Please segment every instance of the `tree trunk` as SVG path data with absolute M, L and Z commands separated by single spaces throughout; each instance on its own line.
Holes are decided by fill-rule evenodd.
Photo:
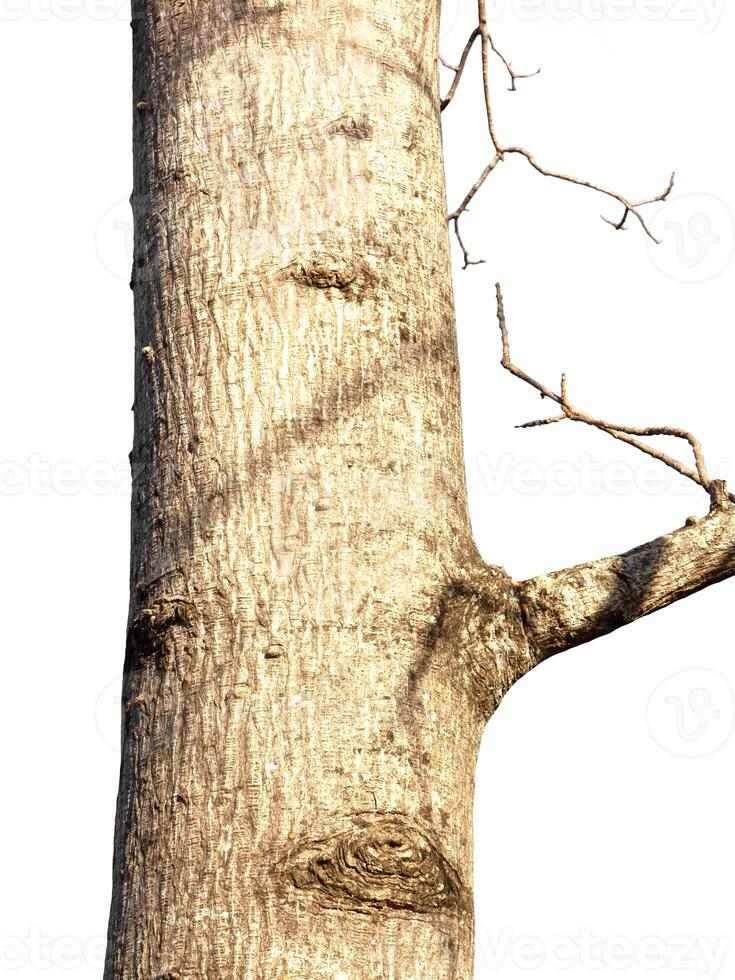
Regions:
M 522 588 L 477 557 L 468 522 L 461 445 L 458 375 L 437 90 L 438 0 L 231 0 L 136 0 L 133 13 L 134 65 L 136 375 L 131 600 L 123 699 L 123 749 L 106 979 L 111 980 L 307 980 L 311 978 L 433 980 L 472 978 L 473 951 L 471 878 L 473 782 L 476 755 L 484 724 L 511 683 L 544 655 L 527 611 L 532 606 L 547 635 L 554 633 L 551 580 Z M 726 515 L 722 564 L 732 563 L 732 518 Z M 572 645 L 584 629 L 552 640 L 550 652 Z M 594 571 L 582 576 L 593 592 Z
M 135 76 L 136 368 L 132 593 L 124 698 L 124 748 L 107 978 L 470 978 L 472 970 L 471 827 L 475 757 L 492 690 L 474 695 L 472 659 L 442 642 L 454 598 L 481 568 L 469 535 L 461 447 L 457 366 L 437 87 L 437 4 L 397 0 L 259 4 L 149 0 L 134 15 Z

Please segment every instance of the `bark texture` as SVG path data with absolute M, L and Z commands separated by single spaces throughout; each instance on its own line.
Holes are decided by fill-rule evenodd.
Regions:
M 527 632 L 534 646 L 543 658 L 602 636 L 735 574 L 735 509 L 729 501 L 724 501 L 704 519 L 691 518 L 684 528 L 620 555 L 591 562 L 522 583 L 519 588 Z
M 685 590 L 679 560 L 690 538 L 672 538 L 669 585 L 652 573 L 658 553 L 566 573 L 520 587 L 502 570 L 480 562 L 469 531 L 461 447 L 458 378 L 437 91 L 437 0 L 215 0 L 136 0 L 133 12 L 136 375 L 131 600 L 123 698 L 123 745 L 106 980 L 470 979 L 473 947 L 471 883 L 473 776 L 482 727 L 510 685 L 544 655 L 592 636 L 602 597 L 629 586 L 639 605 L 647 577 L 661 586 L 654 607 Z M 698 540 L 732 565 L 733 517 L 722 513 Z

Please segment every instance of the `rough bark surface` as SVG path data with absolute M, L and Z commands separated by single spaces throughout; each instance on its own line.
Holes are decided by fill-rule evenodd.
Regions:
M 714 506 L 708 516 L 700 520 L 691 517 L 684 528 L 620 555 L 591 562 L 522 583 L 519 588 L 528 633 L 543 658 L 602 636 L 735 574 L 735 508 L 727 501 L 720 506 Z
M 469 531 L 461 447 L 458 377 L 437 90 L 438 3 L 401 0 L 136 1 L 133 12 L 134 72 L 136 376 L 131 601 L 123 699 L 123 747 L 106 979 L 111 980 L 467 979 L 472 976 L 473 944 L 471 883 L 473 776 L 482 727 L 510 685 L 545 655 L 595 634 L 587 620 L 639 563 L 591 567 L 519 586 L 503 571 L 480 562 Z M 732 565 L 733 518 L 717 514 L 719 556 Z M 687 591 L 678 578 L 668 593 Z M 565 608 L 549 612 L 561 594 Z

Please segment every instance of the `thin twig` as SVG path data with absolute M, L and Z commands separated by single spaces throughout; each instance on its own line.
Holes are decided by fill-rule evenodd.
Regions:
M 457 209 L 447 217 L 454 225 L 455 234 L 459 240 L 459 220 L 496 166 L 509 155 L 521 156 L 540 175 L 590 189 L 619 203 L 623 209 L 621 218 L 617 220 L 602 216 L 603 220 L 617 230 L 624 230 L 631 215 L 640 223 L 645 234 L 656 244 L 660 244 L 640 210 L 646 206 L 667 201 L 674 187 L 675 175 L 671 176 L 666 188 L 661 194 L 638 201 L 632 201 L 620 193 L 588 180 L 550 169 L 540 164 L 529 150 L 521 146 L 507 146 L 499 139 L 496 129 L 493 110 L 489 64 L 492 52 L 504 63 L 511 79 L 511 90 L 516 91 L 516 79 L 532 77 L 539 72 L 522 75 L 514 72 L 510 63 L 498 49 L 488 28 L 486 0 L 478 0 L 478 26 L 472 31 L 463 51 L 461 59 L 457 67 L 442 60 L 442 64 L 456 73 L 451 88 L 441 104 L 442 112 L 451 102 L 455 96 L 473 46 L 479 36 L 481 43 L 483 90 L 487 128 L 494 155 Z M 465 245 L 460 242 L 464 257 L 464 267 L 478 262 L 469 260 Z
M 457 210 L 448 216 L 448 220 L 454 223 L 454 229 L 456 237 L 464 256 L 464 270 L 470 265 L 475 265 L 482 264 L 485 260 L 471 260 L 467 249 L 460 234 L 459 227 L 459 221 L 463 214 L 467 212 L 469 208 L 469 204 L 489 175 L 501 161 L 501 156 L 497 154 L 487 166 L 478 180 L 473 186 Z
M 618 230 L 623 230 L 628 217 L 632 215 L 638 220 L 647 236 L 656 244 L 661 244 L 660 240 L 655 237 L 639 209 L 645 205 L 666 201 L 673 190 L 676 175 L 672 174 L 665 190 L 657 196 L 633 203 L 617 192 L 605 188 L 590 181 L 547 169 L 541 166 L 535 159 L 530 152 L 522 147 L 503 147 L 502 154 L 518 154 L 524 157 L 533 169 L 544 176 L 567 182 L 590 189 L 619 202 L 624 208 L 623 218 L 618 222 L 614 222 L 607 218 L 602 218 Z
M 563 414 L 549 418 L 536 420 L 525 424 L 520 428 L 528 428 L 557 423 L 566 419 L 583 423 L 598 429 L 663 463 L 708 491 L 713 505 L 719 505 L 725 493 L 722 482 L 710 478 L 701 444 L 691 433 L 683 429 L 665 426 L 639 428 L 613 423 L 597 418 L 574 406 L 568 399 L 566 375 L 562 376 L 561 386 L 559 395 L 512 363 L 502 290 L 500 284 L 496 284 L 497 316 L 501 334 L 502 346 L 501 364 L 507 371 L 539 392 L 543 398 L 547 398 L 561 407 Z M 686 441 L 693 452 L 696 469 L 692 469 L 673 457 L 641 441 L 642 437 L 668 436 Z M 735 494 L 726 493 L 727 499 L 735 504 Z
M 440 56 L 440 60 L 444 67 L 456 73 L 447 95 L 441 101 L 441 111 L 445 110 L 455 97 L 460 82 L 470 53 L 474 44 L 480 33 L 479 28 L 475 28 L 470 35 L 463 50 L 459 64 L 455 66 L 447 62 Z
M 454 218 L 454 228 L 456 237 L 463 254 L 464 263 L 462 268 L 466 269 L 471 265 L 478 265 L 486 263 L 484 259 L 474 260 L 470 259 L 468 250 L 465 245 L 459 229 L 459 215 Z
M 440 105 L 442 113 L 450 105 L 456 94 L 471 51 L 477 38 L 483 33 L 480 27 L 475 27 L 471 33 L 463 49 L 459 63 L 455 65 L 449 62 L 440 54 L 439 59 L 443 67 L 453 72 L 455 76 L 447 94 L 441 101 Z M 511 83 L 509 91 L 517 91 L 517 81 L 532 78 L 540 74 L 540 68 L 533 72 L 523 73 L 516 72 L 513 68 L 511 63 L 496 46 L 491 36 L 487 33 L 487 38 L 492 51 L 503 64 L 508 74 Z
M 513 70 L 512 65 L 498 49 L 495 44 L 491 36 L 488 34 L 489 43 L 492 50 L 504 65 L 511 80 L 511 86 L 509 91 L 517 91 L 516 82 L 518 80 L 529 79 L 538 75 L 541 73 L 541 68 L 529 73 L 518 73 Z

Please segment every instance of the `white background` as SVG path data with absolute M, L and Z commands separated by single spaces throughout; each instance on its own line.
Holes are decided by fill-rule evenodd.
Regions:
M 569 423 L 527 432 L 512 427 L 540 414 L 539 397 L 500 369 L 492 283 L 503 280 L 515 360 L 552 386 L 565 369 L 573 401 L 593 412 L 632 424 L 682 424 L 702 437 L 713 471 L 725 477 L 735 459 L 732 409 L 735 161 L 732 120 L 735 15 L 718 0 L 489 0 L 497 43 L 523 68 L 544 70 L 510 95 L 500 66 L 494 66 L 498 127 L 505 141 L 524 143 L 546 164 L 605 183 L 637 198 L 660 192 L 674 166 L 679 184 L 670 204 L 650 211 L 665 244 L 653 250 L 636 224 L 618 235 L 598 217 L 620 211 L 593 193 L 542 179 L 519 160 L 508 160 L 491 178 L 463 224 L 467 243 L 487 264 L 456 274 L 468 476 L 475 534 L 485 557 L 522 577 L 626 549 L 706 512 L 707 498 L 695 487 L 603 435 Z M 127 282 L 131 258 L 130 47 L 127 6 L 115 0 L 0 0 L 0 79 L 3 97 L 0 410 L 0 588 L 5 610 L 0 668 L 3 805 L 0 814 L 0 970 L 19 978 L 64 975 L 98 978 L 107 917 L 117 768 L 118 691 L 127 607 L 128 515 L 127 454 L 131 446 L 132 304 Z M 476 823 L 478 978 L 731 978 L 735 970 L 735 763 L 732 611 L 735 583 L 726 583 L 536 670 L 511 692 L 488 728 L 479 767 Z M 455 207 L 488 159 L 476 60 L 446 118 L 449 201 Z M 447 0 L 442 49 L 453 60 L 472 26 L 473 0 Z

